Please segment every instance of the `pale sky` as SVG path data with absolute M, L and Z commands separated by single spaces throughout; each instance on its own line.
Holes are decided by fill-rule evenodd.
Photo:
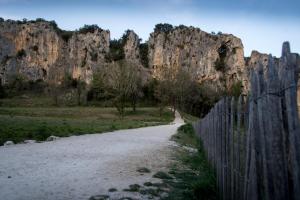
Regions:
M 183 24 L 187 26 L 194 26 L 208 32 L 216 32 L 231 33 L 242 39 L 245 51 L 245 56 L 249 56 L 252 50 L 257 50 L 263 53 L 271 53 L 276 56 L 280 56 L 281 50 L 281 46 L 284 41 L 290 41 L 292 51 L 300 53 L 300 0 L 287 0 L 283 1 L 275 0 L 204 0 L 54 0 L 50 1 L 36 0 L 0 0 L 0 17 L 7 19 L 28 19 L 43 18 L 47 20 L 55 20 L 61 29 L 74 30 L 79 28 L 86 24 L 96 24 L 101 28 L 110 30 L 112 38 L 118 38 L 123 34 L 126 29 L 133 29 L 145 42 L 154 28 L 155 24 L 160 23 L 169 23 L 173 25 L 178 25 Z

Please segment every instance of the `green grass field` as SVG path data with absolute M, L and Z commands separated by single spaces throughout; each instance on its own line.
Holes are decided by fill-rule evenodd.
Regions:
M 120 119 L 115 108 L 83 107 L 0 107 L 0 146 L 6 141 L 11 140 L 17 143 L 21 142 L 27 139 L 32 139 L 42 141 L 51 135 L 63 137 L 74 135 L 105 132 L 122 129 L 126 129 L 165 124 L 171 122 L 174 118 L 173 114 L 169 110 L 165 110 L 162 116 L 160 118 L 158 108 L 149 107 L 147 108 L 140 108 L 134 113 L 128 107 L 124 118 Z

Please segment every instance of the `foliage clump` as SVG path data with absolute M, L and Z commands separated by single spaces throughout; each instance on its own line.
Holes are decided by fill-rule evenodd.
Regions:
M 135 63 L 124 61 L 126 60 L 121 60 L 116 62 L 111 63 L 104 67 L 101 71 L 94 73 L 93 82 L 93 87 L 92 89 L 95 94 L 97 98 L 103 99 L 107 99 L 111 100 L 113 104 L 117 109 L 121 117 L 123 117 L 125 113 L 125 109 L 127 101 L 130 101 L 134 112 L 136 109 L 136 104 L 140 94 L 141 88 L 141 75 L 137 65 Z
M 101 30 L 103 29 L 99 28 L 99 26 L 95 24 L 91 25 L 85 25 L 77 31 L 81 34 L 93 33 L 97 30 Z
M 215 62 L 215 69 L 218 71 L 224 71 L 226 67 L 226 65 L 225 61 L 228 49 L 227 44 L 229 42 L 225 42 L 227 43 L 223 43 L 219 48 L 218 51 L 219 57 Z
M 149 68 L 149 61 L 148 54 L 149 48 L 147 43 L 143 43 L 139 45 L 140 56 L 140 60 L 142 64 L 145 68 Z
M 26 51 L 23 49 L 22 49 L 18 51 L 16 55 L 16 57 L 20 59 L 24 57 L 26 57 Z
M 122 39 L 117 40 L 115 39 L 110 41 L 109 53 L 105 55 L 105 58 L 107 62 L 110 62 L 122 60 L 125 58 L 124 47 L 124 43 Z
M 159 32 L 168 33 L 172 31 L 173 30 L 173 26 L 169 24 L 165 23 L 159 23 L 161 24 L 157 24 L 155 27 L 154 32 L 158 32 L 157 33 Z
M 233 83 L 230 89 L 229 90 L 229 95 L 237 98 L 242 94 L 243 90 L 243 86 L 242 81 L 238 81 L 234 83 Z

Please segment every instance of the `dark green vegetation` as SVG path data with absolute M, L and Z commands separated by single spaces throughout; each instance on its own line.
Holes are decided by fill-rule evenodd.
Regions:
M 154 32 L 161 32 L 168 33 L 173 30 L 173 26 L 169 24 L 165 23 L 162 24 L 161 22 L 159 25 L 158 23 L 155 27 Z
M 26 56 L 26 51 L 23 49 L 22 49 L 18 51 L 16 55 L 17 58 L 21 58 Z
M 149 68 L 149 64 L 148 51 L 148 45 L 147 43 L 143 43 L 139 45 L 140 55 L 140 60 L 143 65 L 145 68 Z
M 91 133 L 98 133 L 116 130 L 149 126 L 170 123 L 173 119 L 173 114 L 169 111 L 164 111 L 163 115 L 160 116 L 157 108 L 140 108 L 135 112 L 134 112 L 126 108 L 124 118 L 120 118 L 117 111 L 113 108 L 81 107 L 0 107 L 0 120 L 1 124 L 0 129 L 0 146 L 6 141 L 11 140 L 17 143 L 27 139 L 44 140 L 51 135 L 61 136 L 61 137 Z
M 238 81 L 234 83 L 229 90 L 229 96 L 233 96 L 233 97 L 237 98 L 242 94 L 243 86 L 242 82 L 240 81 Z
M 167 105 L 171 105 L 175 109 L 200 117 L 205 116 L 212 107 L 225 93 L 223 90 L 217 88 L 211 84 L 207 83 L 199 84 L 191 75 L 187 70 L 183 69 L 176 71 L 169 69 L 165 68 L 161 73 L 163 78 L 161 80 L 157 81 L 154 87 L 154 95 L 158 100 L 160 107 L 163 108 Z
M 179 111 L 181 116 L 183 119 L 185 123 L 192 123 L 197 121 L 200 119 L 197 117 L 184 112 Z
M 77 31 L 81 34 L 93 33 L 97 30 L 101 30 L 103 29 L 99 28 L 99 26 L 95 24 L 91 25 L 85 25 Z
M 202 146 L 201 141 L 197 137 L 194 132 L 193 128 L 191 124 L 187 124 L 182 126 L 178 129 L 178 133 L 174 135 L 172 139 L 181 145 L 187 146 L 199 150 L 196 152 L 190 152 L 183 150 L 178 151 L 176 155 L 176 159 L 179 160 L 182 166 L 174 166 L 170 173 L 174 176 L 176 182 L 169 181 L 168 183 L 171 187 L 169 193 L 168 191 L 169 196 L 162 199 L 175 200 L 182 200 L 186 199 L 193 200 L 206 200 L 217 199 L 216 185 L 216 181 L 214 173 L 207 160 L 206 155 Z
M 224 71 L 226 67 L 225 63 L 225 59 L 227 54 L 228 49 L 227 47 L 227 43 L 223 43 L 219 48 L 218 50 L 219 58 L 216 60 L 215 65 L 215 69 L 218 71 Z

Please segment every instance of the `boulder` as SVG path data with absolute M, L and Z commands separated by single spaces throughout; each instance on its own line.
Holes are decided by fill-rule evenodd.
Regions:
M 47 141 L 54 141 L 60 138 L 56 136 L 51 135 L 53 136 L 49 136 L 46 140 Z
M 14 145 L 14 142 L 12 141 L 6 141 L 4 144 L 4 146 L 7 146 Z
M 32 144 L 37 142 L 34 140 L 25 140 L 24 143 L 27 144 Z

